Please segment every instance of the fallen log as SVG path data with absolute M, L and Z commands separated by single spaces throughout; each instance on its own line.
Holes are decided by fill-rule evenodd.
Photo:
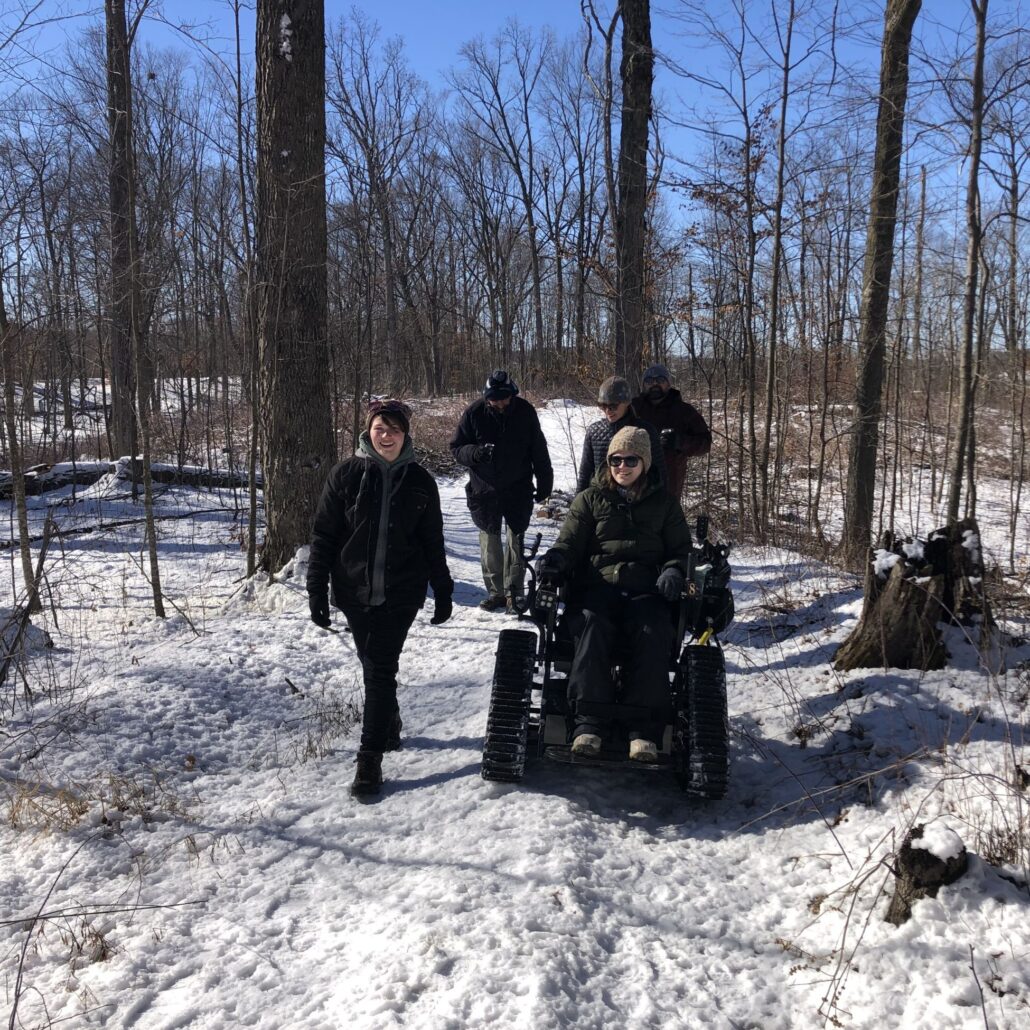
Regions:
M 105 476 L 112 475 L 122 481 L 142 483 L 142 471 L 140 462 L 124 457 L 115 462 L 102 461 L 68 462 L 36 465 L 25 472 L 26 495 L 36 496 L 72 485 L 89 486 L 96 484 Z M 248 478 L 245 472 L 194 465 L 179 465 L 168 463 L 152 463 L 152 481 L 166 485 L 189 486 L 205 489 L 247 488 Z M 0 500 L 9 500 L 13 495 L 13 477 L 10 472 L 0 472 Z M 256 478 L 258 490 L 264 486 L 260 472 Z

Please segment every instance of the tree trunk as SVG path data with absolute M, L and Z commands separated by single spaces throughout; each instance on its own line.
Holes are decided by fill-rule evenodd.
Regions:
M 836 653 L 833 666 L 841 672 L 861 668 L 912 668 L 926 670 L 943 668 L 948 658 L 938 626 L 942 622 L 979 626 L 984 635 L 995 625 L 984 591 L 984 568 L 978 527 L 972 518 L 930 534 L 919 550 L 886 534 L 880 553 L 868 555 L 863 608 L 858 624 Z M 886 569 L 883 558 L 895 563 Z M 989 642 L 981 637 L 980 647 Z M 905 557 L 911 552 L 918 557 Z
M 892 267 L 905 110 L 907 96 L 909 51 L 913 26 L 922 0 L 887 0 L 882 48 L 880 94 L 860 317 L 859 343 L 860 361 L 849 452 L 844 530 L 841 542 L 841 556 L 850 566 L 857 567 L 866 553 L 871 538 L 875 488 L 877 448 L 885 358 L 885 338 Z
M 129 43 L 124 0 L 106 0 L 108 126 L 110 142 L 109 188 L 110 212 L 111 284 L 109 341 L 111 365 L 111 437 L 116 456 L 136 454 L 135 381 L 132 345 L 133 288 L 131 234 L 133 225 L 130 185 L 132 150 L 130 110 Z
M 620 71 L 623 91 L 618 172 L 618 204 L 615 222 L 615 243 L 617 270 L 615 355 L 616 372 L 638 386 L 645 340 L 645 249 L 648 178 L 647 174 L 649 125 L 651 114 L 654 57 L 651 40 L 649 0 L 621 0 L 623 25 L 622 52 Z
M 899 927 L 910 918 L 912 903 L 926 897 L 936 897 L 940 887 L 954 882 L 966 872 L 968 867 L 968 855 L 965 847 L 953 830 L 937 830 L 934 834 L 934 851 L 927 846 L 929 840 L 924 841 L 925 829 L 924 825 L 916 825 L 906 836 L 895 859 L 894 870 L 896 881 L 895 890 L 885 920 Z M 944 851 L 943 856 L 936 851 Z
M 20 444 L 15 416 L 16 409 L 14 349 L 15 335 L 8 322 L 2 286 L 0 281 L 0 372 L 3 378 L 4 419 L 11 465 L 13 491 L 19 535 L 19 550 L 27 597 L 27 609 L 31 612 L 40 611 L 40 604 L 36 590 L 32 564 L 26 501 L 26 486 Z
M 272 573 L 280 569 L 309 538 L 314 512 L 324 480 L 335 459 L 329 392 L 327 330 L 327 245 L 325 175 L 325 55 L 324 10 L 322 0 L 259 0 L 257 14 L 257 85 L 258 145 L 256 214 L 262 428 L 267 532 L 261 565 Z
M 977 313 L 977 295 L 981 237 L 980 204 L 978 184 L 983 140 L 985 31 L 988 0 L 970 0 L 976 26 L 976 40 L 971 99 L 969 161 L 966 199 L 967 247 L 963 302 L 962 347 L 960 360 L 958 414 L 955 445 L 951 457 L 946 518 L 950 524 L 958 521 L 963 481 L 971 451 L 970 443 L 973 414 L 973 377 L 975 328 Z

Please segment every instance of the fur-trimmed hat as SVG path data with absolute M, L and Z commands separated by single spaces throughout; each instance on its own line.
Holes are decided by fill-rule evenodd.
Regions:
M 633 426 L 625 426 L 614 435 L 608 448 L 607 457 L 617 453 L 637 455 L 641 458 L 645 475 L 650 468 L 652 462 L 650 438 L 646 429 Z
M 606 403 L 611 404 L 628 403 L 633 399 L 629 383 L 624 377 L 612 376 L 603 381 L 599 388 L 597 401 L 599 404 Z

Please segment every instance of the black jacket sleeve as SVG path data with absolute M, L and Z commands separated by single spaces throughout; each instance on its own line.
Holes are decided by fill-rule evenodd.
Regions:
M 471 418 L 470 409 L 466 409 L 461 418 L 450 444 L 450 449 L 453 457 L 456 462 L 466 467 L 471 468 L 477 464 L 474 457 L 476 449 L 479 445 L 476 440 Z
M 317 596 L 327 594 L 330 573 L 344 543 L 350 535 L 351 529 L 347 519 L 347 508 L 344 494 L 345 474 L 345 463 L 341 463 L 332 469 L 324 487 L 315 515 L 306 581 L 307 593 Z
M 417 537 L 424 551 L 429 567 L 429 581 L 435 598 L 450 597 L 453 593 L 453 581 L 447 565 L 440 498 L 438 488 L 434 479 L 427 475 L 429 482 L 427 488 L 430 500 L 418 524 L 416 531 Z
M 666 463 L 660 432 L 653 424 L 641 420 L 640 424 L 647 430 L 650 442 L 652 459 L 652 467 L 656 469 L 661 485 L 666 487 L 668 479 Z
M 577 475 L 576 493 L 581 492 L 588 487 L 596 471 L 592 442 L 590 438 L 589 426 L 584 437 L 582 452 Z

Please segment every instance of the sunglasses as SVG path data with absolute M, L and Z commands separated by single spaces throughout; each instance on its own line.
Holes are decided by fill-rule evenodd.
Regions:
M 657 385 L 664 382 L 668 382 L 668 380 L 663 377 L 648 377 L 643 379 L 643 383 L 645 386 L 650 385 Z
M 620 403 L 600 403 L 600 401 L 597 405 L 598 408 L 604 411 L 615 411 L 621 406 Z
M 607 460 L 610 467 L 619 467 L 624 465 L 628 468 L 634 468 L 640 463 L 641 459 L 639 456 L 631 455 L 616 455 L 609 456 Z
M 367 410 L 369 417 L 381 414 L 392 414 L 401 415 L 406 421 L 410 421 L 412 412 L 409 406 L 403 402 L 395 399 L 376 399 L 369 402 Z

